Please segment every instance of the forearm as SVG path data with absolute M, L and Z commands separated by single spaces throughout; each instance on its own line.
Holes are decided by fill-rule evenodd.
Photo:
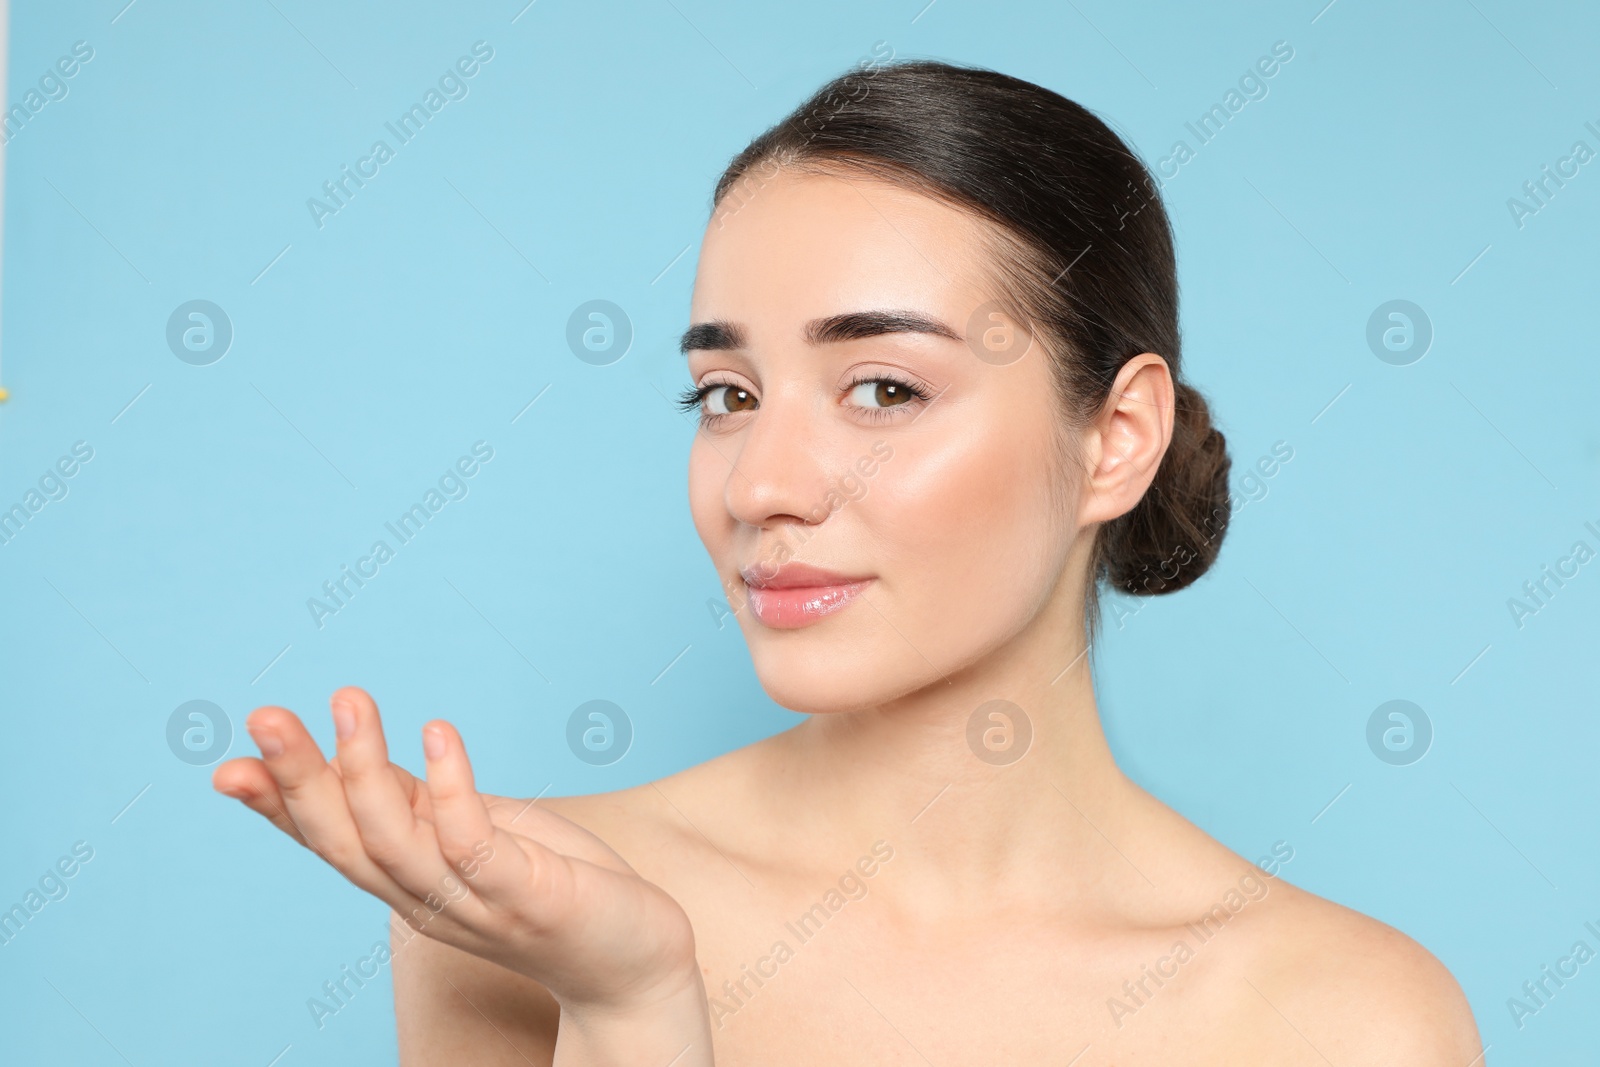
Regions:
M 649 1006 L 623 1012 L 562 1007 L 552 1067 L 710 1067 L 714 1064 L 710 1024 L 703 984 L 697 974 L 690 986 Z

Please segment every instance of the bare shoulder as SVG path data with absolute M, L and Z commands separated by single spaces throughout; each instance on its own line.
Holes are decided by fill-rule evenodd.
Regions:
M 594 834 L 617 852 L 640 876 L 671 891 L 686 889 L 684 878 L 727 850 L 741 851 L 749 826 L 741 805 L 730 800 L 760 791 L 750 745 L 653 781 L 611 792 L 543 798 L 538 806 L 563 817 Z
M 1267 1024 L 1276 1024 L 1287 1039 L 1294 1029 L 1324 1057 L 1352 1066 L 1399 1063 L 1427 1067 L 1479 1067 L 1482 1048 L 1473 1015 L 1459 984 L 1444 965 L 1421 944 L 1387 924 L 1278 880 L 1273 881 L 1272 906 L 1261 912 L 1243 970 L 1255 989 L 1245 994 L 1260 1003 L 1260 1014 Z
M 1258 863 L 1251 863 L 1142 790 L 1139 798 L 1150 839 L 1161 844 L 1151 865 L 1158 883 L 1185 888 L 1173 891 L 1163 918 L 1183 923 L 1180 933 L 1209 948 L 1194 950 L 1211 962 L 1199 966 L 1210 975 L 1192 1003 L 1210 1020 L 1231 1018 L 1225 1063 L 1257 1062 L 1366 1067 L 1402 1063 L 1412 1067 L 1483 1067 L 1482 1045 L 1469 1004 L 1457 980 L 1427 948 L 1392 926 L 1291 884 L 1279 873 L 1294 851 L 1281 841 Z

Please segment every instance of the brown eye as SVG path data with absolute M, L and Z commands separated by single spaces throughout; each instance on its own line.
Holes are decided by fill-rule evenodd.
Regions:
M 857 383 L 850 391 L 849 396 L 851 403 L 864 408 L 885 408 L 902 405 L 913 399 L 916 394 L 904 384 L 889 379 L 874 379 Z
M 758 402 L 751 392 L 737 386 L 724 384 L 712 386 L 705 397 L 708 415 L 727 414 L 756 409 Z

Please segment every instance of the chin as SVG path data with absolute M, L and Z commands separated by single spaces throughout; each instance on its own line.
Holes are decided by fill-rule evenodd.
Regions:
M 757 677 L 765 693 L 778 705 L 801 714 L 831 714 L 881 707 L 942 679 L 940 675 L 889 627 L 867 625 L 841 616 L 798 629 L 772 629 L 753 619 L 740 619 Z

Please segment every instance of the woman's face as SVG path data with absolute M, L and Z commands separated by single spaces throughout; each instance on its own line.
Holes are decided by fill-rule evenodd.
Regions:
M 778 704 L 805 713 L 884 705 L 971 666 L 1012 640 L 1075 583 L 1062 581 L 1079 523 L 1074 504 L 1082 476 L 1058 460 L 1062 413 L 1038 339 L 1023 353 L 970 343 L 998 294 L 988 281 L 979 220 L 939 201 L 882 182 L 785 171 L 726 198 L 704 236 L 685 341 L 691 382 L 705 391 L 690 460 L 689 487 L 693 517 L 747 641 L 761 685 Z

